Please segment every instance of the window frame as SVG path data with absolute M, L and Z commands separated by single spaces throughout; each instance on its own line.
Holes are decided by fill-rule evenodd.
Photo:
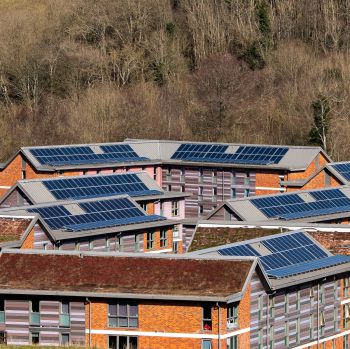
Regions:
M 149 231 L 151 232 L 147 232 L 146 239 L 146 246 L 147 250 L 153 250 L 155 246 L 155 232 L 153 231 Z
M 180 209 L 179 200 L 175 200 L 171 202 L 171 213 L 172 217 L 179 217 L 180 213 Z
M 160 232 L 160 247 L 163 248 L 167 247 L 168 245 L 169 236 L 168 229 L 161 229 Z
M 202 306 L 202 330 L 205 331 L 212 331 L 212 306 L 209 304 Z M 206 311 L 209 311 L 210 315 L 210 318 L 205 318 L 205 315 Z M 204 328 L 208 325 L 209 328 Z
M 238 327 L 239 317 L 239 311 L 238 313 L 239 307 L 239 303 L 231 303 L 227 305 L 227 319 L 226 323 L 227 329 L 231 329 L 236 328 Z
M 139 308 L 138 303 L 134 302 L 125 301 L 121 301 L 115 300 L 117 301 L 112 301 L 108 303 L 107 314 L 107 322 L 108 328 L 138 328 L 139 324 Z M 135 316 L 130 314 L 130 308 L 131 306 L 136 307 L 136 311 L 137 315 Z M 126 315 L 120 313 L 120 306 L 126 306 Z M 111 314 L 110 309 L 111 311 L 111 306 L 115 306 L 116 308 L 116 314 Z M 126 326 L 121 325 L 121 319 L 127 320 L 126 321 Z M 136 325 L 131 325 L 131 320 L 135 321 Z M 114 323 L 111 323 L 111 319 L 114 319 L 116 326 L 114 326 Z

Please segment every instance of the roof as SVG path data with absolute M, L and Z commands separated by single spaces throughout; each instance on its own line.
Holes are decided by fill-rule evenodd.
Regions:
M 214 301 L 228 299 L 234 295 L 243 291 L 247 280 L 256 263 L 254 258 L 246 259 L 242 258 L 228 259 L 220 257 L 212 258 L 193 257 L 189 258 L 174 256 L 148 256 L 139 254 L 134 256 L 123 254 L 116 255 L 102 253 L 98 254 L 89 253 L 39 252 L 8 251 L 3 252 L 0 256 L 0 293 L 43 293 L 63 295 L 67 294 L 103 297 L 109 297 L 171 299 L 197 300 L 201 299 Z
M 349 245 L 350 247 L 350 225 L 342 224 L 332 224 L 276 221 L 262 222 L 245 222 L 223 221 L 200 221 L 197 226 L 189 247 L 189 252 L 195 251 L 226 244 L 239 242 L 256 238 L 298 230 L 302 230 L 308 233 L 324 247 L 333 253 L 340 254 L 350 254 Z
M 0 244 L 12 242 L 20 240 L 23 235 L 24 235 L 31 224 L 33 219 L 28 217 L 29 218 L 6 217 L 0 217 Z
M 343 162 L 333 162 L 326 165 L 327 168 L 340 182 L 341 183 L 345 185 L 350 184 L 350 161 L 345 161 Z
M 328 155 L 319 147 L 313 147 L 270 145 L 264 145 L 224 143 L 210 143 L 186 141 L 144 140 L 137 140 L 127 139 L 123 142 L 115 143 L 104 143 L 27 147 L 19 149 L 36 169 L 42 171 L 51 171 L 71 169 L 101 168 L 115 166 L 130 166 L 136 164 L 140 166 L 148 164 L 172 163 L 176 164 L 181 163 L 197 165 L 199 164 L 224 167 L 281 169 L 295 171 L 305 170 L 320 152 L 330 161 Z M 205 152 L 194 157 L 187 157 L 177 156 L 176 152 L 186 144 L 199 145 L 207 145 L 218 151 L 220 156 L 207 156 Z M 260 151 L 271 154 L 261 162 Z M 240 150 L 247 151 L 243 163 Z M 258 160 L 252 155 L 252 151 L 258 151 Z
M 259 260 L 259 264 L 271 288 L 274 289 L 283 288 L 295 284 L 299 284 L 304 282 L 338 274 L 349 270 L 350 264 L 350 256 L 340 255 L 333 255 L 322 246 L 308 234 L 302 231 L 296 231 L 285 233 L 253 239 L 238 243 L 225 245 L 198 251 L 190 253 L 190 255 L 210 255 L 212 256 L 216 254 L 228 256 L 256 256 Z
M 235 243 L 260 237 L 278 234 L 282 231 L 277 228 L 273 229 L 256 227 L 258 228 L 230 227 L 217 227 L 201 225 L 198 225 L 196 229 L 190 245 L 188 251 L 189 252 L 195 251 L 207 248 L 233 243 Z
M 269 220 L 302 221 L 311 222 L 336 219 L 350 216 L 350 186 L 340 186 L 342 187 L 297 191 L 288 193 L 267 195 L 228 200 L 207 216 L 209 220 L 217 211 L 226 206 L 242 221 L 271 221 Z
M 138 201 L 177 198 L 182 198 L 191 194 L 180 192 L 164 192 L 160 186 L 145 172 L 134 172 L 90 175 L 62 177 L 26 180 L 19 180 L 0 200 L 0 204 L 4 202 L 9 195 L 17 189 L 27 197 L 32 204 L 36 204 L 52 202 L 60 200 L 77 200 L 126 194 Z
M 21 216 L 32 215 L 37 216 L 48 233 L 55 240 L 72 239 L 77 238 L 118 232 L 143 230 L 150 228 L 172 226 L 181 222 L 177 220 L 169 220 L 164 217 L 156 215 L 149 215 L 130 197 L 126 195 L 120 195 L 103 198 L 99 198 L 80 200 L 70 200 L 27 206 L 0 209 L 0 215 L 7 216 L 19 215 Z

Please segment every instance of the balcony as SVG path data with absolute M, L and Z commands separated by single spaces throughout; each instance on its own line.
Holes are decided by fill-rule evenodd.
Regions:
M 60 314 L 60 327 L 70 327 L 70 314 Z
M 40 326 L 40 313 L 38 312 L 34 312 L 30 313 L 30 326 Z

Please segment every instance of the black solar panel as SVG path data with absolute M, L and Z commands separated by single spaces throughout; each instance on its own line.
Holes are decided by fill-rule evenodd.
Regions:
M 162 220 L 166 218 L 155 215 L 148 215 L 131 201 L 129 198 L 118 198 L 116 199 L 78 203 L 79 208 L 85 213 L 81 214 L 72 214 L 67 208 L 62 205 L 51 206 L 39 208 L 28 208 L 28 212 L 34 212 L 39 214 L 50 228 L 54 230 L 58 229 L 75 231 L 86 230 L 115 226 L 132 224 L 151 221 Z
M 348 181 L 350 181 L 350 162 L 346 162 L 348 163 L 330 164 L 331 168 L 332 167 L 338 172 Z
M 31 154 L 37 159 L 40 164 L 45 165 L 71 165 L 103 163 L 138 161 L 147 160 L 147 158 L 139 157 L 130 145 L 124 144 L 118 145 L 103 145 L 99 147 L 100 150 L 96 152 L 89 146 L 56 147 L 40 148 L 30 149 Z
M 82 176 L 78 178 L 66 178 L 51 180 L 43 180 L 43 183 L 53 196 L 58 200 L 71 199 L 77 199 L 97 197 L 104 197 L 108 196 L 126 194 L 130 196 L 140 196 L 160 194 L 160 191 L 152 190 L 149 189 L 136 174 L 126 173 L 127 174 L 103 175 L 88 177 Z
M 293 219 L 323 215 L 348 211 L 350 211 L 350 199 L 343 194 L 340 189 L 333 189 L 329 190 L 322 190 L 310 192 L 311 197 L 314 199 L 309 202 L 305 202 L 298 194 L 287 194 L 264 198 L 255 198 L 250 200 L 260 211 L 269 218 L 280 218 L 288 220 Z
M 297 233 L 285 235 L 269 239 L 261 240 L 261 243 L 272 253 L 264 255 L 259 254 L 249 243 L 244 245 L 235 246 L 219 249 L 218 253 L 222 255 L 239 256 L 258 256 L 263 266 L 266 271 L 276 270 L 290 266 L 305 264 L 315 260 L 323 259 L 328 257 L 327 253 L 313 242 L 308 236 L 301 232 L 297 232 Z
M 240 146 L 234 153 L 226 153 L 229 147 L 226 145 L 198 144 L 193 144 L 189 143 L 187 144 L 181 144 L 177 151 L 176 151 L 171 158 L 177 160 L 184 160 L 198 162 L 210 162 L 227 163 L 250 164 L 264 165 L 269 164 L 278 164 L 289 149 L 285 147 Z

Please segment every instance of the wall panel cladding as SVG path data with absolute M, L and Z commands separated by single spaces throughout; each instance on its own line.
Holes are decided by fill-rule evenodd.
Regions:
M 70 305 L 70 326 L 71 340 L 72 344 L 77 345 L 84 345 L 85 343 L 86 316 L 85 311 L 85 306 L 84 302 L 71 302 Z
M 60 304 L 58 301 L 41 301 L 40 304 L 40 325 L 43 327 L 57 327 L 59 326 Z
M 317 338 L 317 309 L 319 309 L 320 317 L 324 315 L 325 324 L 319 330 L 319 335 L 320 339 L 340 333 L 341 327 L 341 314 L 340 309 L 341 305 L 339 300 L 340 284 L 339 280 L 326 281 L 318 287 L 317 285 L 303 285 L 298 288 L 291 288 L 279 291 L 274 296 L 274 305 L 272 313 L 267 305 L 272 303 L 268 301 L 268 297 L 258 277 L 254 275 L 251 282 L 251 349 L 259 348 L 259 340 L 262 348 L 267 348 L 267 341 L 270 341 L 269 333 L 272 325 L 273 331 L 274 348 L 279 349 L 285 349 L 291 347 L 305 344 Z M 286 325 L 288 329 L 288 337 L 286 340 Z
M 199 213 L 199 205 L 203 206 L 203 215 L 206 215 L 221 203 L 229 199 L 233 196 L 237 198 L 243 197 L 247 195 L 253 196 L 256 192 L 256 173 L 252 171 L 236 171 L 232 169 L 226 169 L 206 167 L 191 167 L 187 166 L 182 168 L 170 166 L 162 170 L 162 181 L 164 190 L 171 188 L 171 190 L 180 191 L 185 186 L 185 192 L 192 194 L 190 197 L 185 198 L 185 211 L 186 217 L 198 217 Z
M 29 343 L 29 302 L 22 300 L 5 300 L 5 309 L 6 319 L 5 321 L 7 337 L 7 343 L 15 345 L 24 345 Z
M 195 231 L 195 226 L 185 226 L 184 224 L 182 232 L 182 236 L 183 246 L 184 251 L 188 251 L 187 250 L 189 246 Z
M 30 205 L 30 201 L 29 200 L 26 196 L 17 190 L 14 190 L 2 203 L 0 206 L 1 208 L 5 208 L 21 206 L 26 206 Z

